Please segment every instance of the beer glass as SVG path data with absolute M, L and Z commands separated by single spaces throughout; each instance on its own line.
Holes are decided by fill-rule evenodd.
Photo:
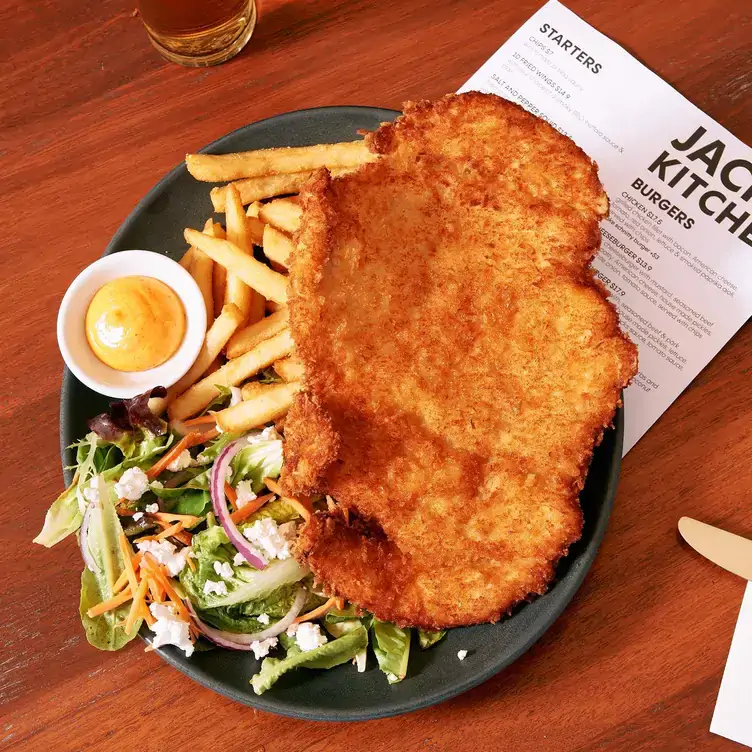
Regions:
M 256 11 L 255 0 L 138 0 L 139 12 L 152 44 L 166 59 L 186 66 L 199 67 L 219 64 L 236 55 L 245 45 L 252 35 L 256 21 Z

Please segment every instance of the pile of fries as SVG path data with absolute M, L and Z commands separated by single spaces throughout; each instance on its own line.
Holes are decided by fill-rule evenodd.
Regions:
M 303 371 L 290 334 L 287 306 L 287 273 L 301 216 L 297 193 L 317 168 L 326 167 L 335 175 L 342 174 L 376 158 L 361 141 L 333 144 L 261 150 L 224 155 L 188 154 L 185 159 L 191 176 L 205 182 L 233 181 L 211 189 L 210 196 L 215 212 L 225 214 L 225 226 L 208 218 L 202 231 L 186 228 L 183 235 L 190 246 L 180 262 L 195 279 L 203 295 L 209 323 L 204 344 L 192 368 L 168 390 L 167 397 L 150 405 L 157 414 L 166 410 L 171 420 L 188 426 L 215 423 L 222 432 L 243 432 L 283 418 L 300 388 Z M 219 396 L 219 387 L 241 387 L 242 402 L 208 415 L 200 415 Z M 275 383 L 261 383 L 257 376 L 270 365 L 283 381 Z

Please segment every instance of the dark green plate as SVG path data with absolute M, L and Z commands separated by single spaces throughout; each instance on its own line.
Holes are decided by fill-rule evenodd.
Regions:
M 624 411 L 617 412 L 614 429 L 607 432 L 596 451 L 581 500 L 585 521 L 583 536 L 559 567 L 557 580 L 547 594 L 516 610 L 513 616 L 499 623 L 452 630 L 444 640 L 426 652 L 413 645 L 408 675 L 400 684 L 389 685 L 370 657 L 367 671 L 360 675 L 352 664 L 325 671 L 300 670 L 287 675 L 263 696 L 255 696 L 248 681 L 259 665 L 250 654 L 216 649 L 186 658 L 182 652 L 171 647 L 157 651 L 165 660 L 201 684 L 239 702 L 271 712 L 311 720 L 364 720 L 404 713 L 441 702 L 474 687 L 512 663 L 534 643 L 558 617 L 578 589 L 595 556 L 609 518 L 620 470 Z M 158 183 L 139 203 L 107 247 L 106 254 L 128 249 L 148 249 L 179 258 L 186 248 L 181 233 L 186 226 L 201 227 L 211 210 L 208 192 L 210 185 L 192 180 L 182 163 Z M 381 122 L 394 119 L 398 113 L 390 110 L 360 107 L 330 107 L 288 113 L 246 126 L 209 145 L 204 151 L 214 153 L 352 140 L 358 129 L 374 130 Z M 63 379 L 61 402 L 61 443 L 64 467 L 75 461 L 67 446 L 86 433 L 86 419 L 106 408 L 107 399 L 88 390 L 66 370 Z M 457 650 L 468 650 L 466 660 L 458 661 Z

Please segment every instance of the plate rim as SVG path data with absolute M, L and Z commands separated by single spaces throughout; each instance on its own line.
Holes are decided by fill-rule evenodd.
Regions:
M 613 459 L 605 477 L 601 511 L 592 531 L 587 547 L 578 556 L 578 570 L 565 582 L 558 579 L 547 593 L 557 590 L 558 600 L 536 623 L 537 627 L 514 651 L 499 662 L 488 663 L 463 681 L 419 695 L 413 699 L 388 701 L 377 708 L 352 709 L 308 708 L 283 702 L 271 692 L 263 695 L 244 694 L 212 677 L 204 675 L 203 670 L 173 649 L 165 648 L 155 649 L 162 659 L 188 677 L 206 688 L 245 706 L 286 717 L 309 721 L 352 722 L 381 719 L 401 715 L 435 705 L 460 695 L 480 685 L 518 660 L 546 633 L 567 607 L 580 588 L 598 553 L 610 519 L 621 469 L 624 428 L 624 406 L 622 400 L 615 413 L 610 430 L 614 435 Z M 332 105 L 312 108 L 304 108 L 278 114 L 240 126 L 201 148 L 198 153 L 215 153 L 227 141 L 254 126 L 303 115 L 313 115 L 329 112 L 340 114 L 347 112 L 377 114 L 381 118 L 393 119 L 401 111 L 384 108 L 355 105 Z M 186 166 L 184 160 L 161 177 L 137 203 L 120 225 L 103 252 L 103 256 L 115 253 L 117 245 L 143 211 Z M 68 395 L 75 377 L 64 367 L 61 387 L 59 425 L 61 457 L 66 487 L 70 482 L 72 473 L 66 469 L 69 454 L 67 434 L 75 409 Z M 145 628 L 140 635 L 149 643 Z

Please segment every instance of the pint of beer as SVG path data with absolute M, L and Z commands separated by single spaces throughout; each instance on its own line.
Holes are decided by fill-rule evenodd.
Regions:
M 139 11 L 152 43 L 165 58 L 183 65 L 198 67 L 219 64 L 231 58 L 243 48 L 252 35 L 256 20 L 255 0 L 138 0 Z

